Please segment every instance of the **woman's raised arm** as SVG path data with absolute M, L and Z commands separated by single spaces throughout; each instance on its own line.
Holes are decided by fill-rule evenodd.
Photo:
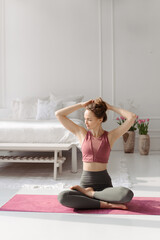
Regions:
M 56 111 L 55 114 L 58 120 L 61 122 L 63 126 L 74 134 L 78 136 L 79 136 L 79 133 L 84 129 L 83 127 L 76 124 L 71 120 L 68 117 L 67 119 L 67 115 L 68 115 L 73 112 L 81 108 L 85 107 L 93 101 L 94 100 L 88 100 L 90 101 L 78 103 L 74 105 L 69 106 Z
M 132 125 L 133 125 L 135 121 L 137 116 L 135 115 L 137 114 L 128 111 L 124 109 L 115 107 L 116 106 L 112 106 L 107 103 L 106 103 L 108 110 L 109 110 L 113 111 L 117 113 L 125 118 L 126 118 L 126 120 L 123 124 L 116 128 L 112 130 L 108 133 L 108 137 L 110 142 L 111 147 L 113 146 L 114 142 L 129 130 Z

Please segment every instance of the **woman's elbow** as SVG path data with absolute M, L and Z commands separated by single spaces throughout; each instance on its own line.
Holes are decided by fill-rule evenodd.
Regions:
M 58 111 L 55 111 L 55 116 L 57 117 L 63 114 L 60 113 L 60 110 L 56 110 Z
M 55 115 L 57 118 L 58 114 L 58 111 L 59 110 L 55 111 Z
M 57 110 L 56 112 L 55 110 L 55 115 L 58 120 L 61 116 L 61 118 L 66 116 L 64 115 L 59 111 L 61 110 Z
M 136 120 L 137 116 L 135 113 L 132 113 L 129 118 L 131 120 Z
M 135 120 L 137 117 L 138 116 L 134 113 L 133 112 L 132 118 Z
M 137 115 L 133 113 L 128 120 L 133 124 L 135 123 L 137 116 Z
M 56 111 L 55 112 L 55 116 L 58 120 L 61 115 L 58 110 Z

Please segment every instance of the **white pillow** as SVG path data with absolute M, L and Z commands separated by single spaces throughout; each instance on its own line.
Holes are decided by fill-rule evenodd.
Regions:
M 51 93 L 50 94 L 50 98 L 51 100 L 62 101 L 62 103 L 71 102 L 72 102 L 72 101 L 77 103 L 81 102 L 84 97 L 85 96 L 80 95 L 76 95 L 64 96 L 56 96 L 55 94 Z
M 75 111 L 68 115 L 69 118 L 81 119 L 81 112 L 78 110 Z M 63 108 L 73 105 L 74 105 L 77 103 L 72 101 L 70 102 L 63 103 Z
M 19 118 L 19 113 L 20 99 L 15 99 L 11 101 L 11 118 L 14 120 L 18 120 Z
M 73 96 L 69 95 L 71 96 L 55 96 L 55 94 L 51 93 L 50 94 L 50 99 L 56 101 L 60 101 L 62 104 L 63 109 L 65 107 L 66 107 L 82 102 L 84 96 L 80 95 L 76 96 L 78 95 Z M 68 115 L 69 118 L 74 118 L 83 120 L 83 117 L 84 109 L 80 109 Z
M 11 118 L 15 120 L 24 119 L 24 120 L 29 119 L 34 119 L 36 118 L 37 110 L 37 104 L 38 98 L 34 97 L 29 97 L 31 98 L 24 98 L 23 100 L 18 98 L 11 101 L 11 108 L 12 114 Z M 42 100 L 47 100 L 51 98 L 48 97 Z
M 33 98 L 31 98 L 27 100 L 21 100 L 19 104 L 19 119 L 34 119 L 36 118 L 37 108 L 37 99 Z
M 57 118 L 55 116 L 55 111 L 57 110 L 58 102 L 50 100 L 44 100 L 38 99 L 37 110 L 36 120 L 45 120 Z

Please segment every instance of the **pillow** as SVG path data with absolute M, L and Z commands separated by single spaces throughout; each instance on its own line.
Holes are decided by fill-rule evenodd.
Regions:
M 11 117 L 14 121 L 15 120 L 19 119 L 19 111 L 20 99 L 15 99 L 11 101 Z
M 56 101 L 60 101 L 62 104 L 62 108 L 66 107 L 82 102 L 84 96 L 80 95 L 76 95 L 72 96 L 73 95 L 67 96 L 55 96 L 55 94 L 51 93 L 50 94 L 50 99 Z M 74 118 L 83 120 L 83 118 L 84 108 L 83 110 L 82 108 L 68 115 L 69 118 Z
M 58 102 L 50 100 L 44 100 L 38 99 L 37 110 L 36 120 L 45 120 L 52 119 L 56 118 L 55 113 L 56 109 L 57 111 Z
M 21 100 L 19 104 L 19 119 L 34 119 L 36 118 L 37 106 L 37 99 L 33 98 L 31 98 L 27 100 Z
M 11 101 L 11 110 L 12 114 L 11 118 L 15 120 L 24 119 L 34 119 L 36 118 L 37 110 L 37 104 L 38 98 L 34 97 L 29 97 L 31 98 L 26 98 L 22 100 L 21 100 L 18 98 Z M 50 98 L 48 97 L 43 100 L 47 100 Z
M 72 102 L 72 101 L 77 103 L 81 102 L 84 96 L 80 95 L 76 95 L 64 96 L 56 96 L 55 94 L 51 93 L 50 94 L 50 98 L 51 100 L 62 101 L 62 103 L 68 102 Z
M 70 118 L 82 119 L 81 118 L 81 113 L 79 108 L 78 110 L 77 110 L 67 116 Z M 63 103 L 62 107 L 63 105 L 63 108 L 73 105 L 77 104 L 78 103 L 72 101 L 70 102 Z

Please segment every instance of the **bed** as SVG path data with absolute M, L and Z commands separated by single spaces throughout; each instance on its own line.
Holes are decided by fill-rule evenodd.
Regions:
M 61 123 L 56 119 L 48 120 L 36 120 L 32 119 L 34 120 L 1 120 L 0 123 L 0 143 L 72 143 L 77 145 L 78 147 L 78 140 L 75 136 L 75 135 L 63 127 Z M 74 122 L 79 125 L 84 126 L 84 124 L 82 120 L 78 119 L 70 119 Z
M 38 101 L 29 100 L 29 105 L 24 104 L 24 102 L 18 100 L 11 105 L 14 106 L 12 117 L 0 120 L 0 150 L 9 151 L 37 151 L 39 152 L 46 151 L 54 152 L 54 156 L 51 158 L 47 158 L 39 157 L 41 158 L 24 157 L 26 156 L 20 157 L 12 157 L 0 156 L 0 162 L 54 162 L 54 179 L 56 179 L 57 173 L 57 169 L 59 166 L 59 172 L 62 173 L 62 165 L 65 159 L 62 154 L 62 151 L 72 149 L 71 168 L 72 172 L 77 172 L 77 148 L 81 149 L 80 145 L 76 136 L 66 129 L 63 126 L 57 119 L 54 114 L 57 109 L 71 105 L 81 101 L 82 97 L 63 98 L 59 98 L 55 100 L 52 95 L 49 99 L 42 100 L 38 98 Z M 84 127 L 84 122 L 82 118 L 82 112 L 73 113 L 68 117 L 75 123 Z M 25 113 L 24 108 L 27 112 L 27 118 Z M 19 105 L 17 109 L 17 101 Z M 24 106 L 22 107 L 22 102 Z

